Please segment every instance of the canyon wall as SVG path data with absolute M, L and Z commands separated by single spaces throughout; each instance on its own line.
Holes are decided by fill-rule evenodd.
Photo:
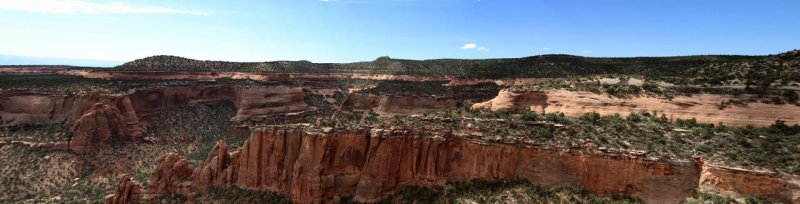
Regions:
M 701 176 L 699 182 L 699 190 L 706 191 L 716 192 L 726 196 L 759 195 L 766 196 L 779 199 L 781 201 L 791 203 L 800 203 L 800 176 L 764 171 L 752 171 L 728 167 L 709 165 L 704 165 L 701 172 Z
M 355 93 L 351 93 L 341 106 L 341 110 L 352 111 L 354 110 L 359 111 L 374 112 L 380 115 L 390 116 L 397 115 L 409 115 L 420 114 L 432 111 L 455 107 L 457 102 L 452 99 L 448 99 L 420 96 L 388 95 L 381 96 Z
M 466 182 L 474 179 L 498 181 L 522 178 L 536 185 L 546 186 L 567 183 L 584 186 L 589 191 L 606 195 L 629 195 L 651 203 L 677 203 L 686 198 L 691 190 L 697 186 L 700 170 L 693 162 L 669 162 L 653 161 L 627 154 L 598 154 L 586 153 L 576 150 L 551 150 L 519 143 L 492 143 L 466 137 L 432 132 L 403 130 L 360 130 L 325 133 L 311 132 L 293 128 L 274 128 L 255 130 L 240 150 L 228 154 L 224 143 L 219 143 L 204 164 L 194 170 L 191 176 L 180 158 L 173 155 L 164 156 L 156 170 L 150 180 L 150 197 L 167 192 L 181 193 L 191 196 L 213 185 L 234 185 L 245 189 L 280 192 L 288 195 L 297 203 L 322 203 L 342 196 L 353 195 L 356 202 L 375 202 L 402 186 L 410 185 L 427 186 L 442 184 L 448 181 L 459 181 Z M 164 173 L 163 169 L 176 169 L 182 173 Z
M 0 91 L 0 126 L 11 126 L 27 124 L 44 124 L 65 123 L 73 136 L 69 142 L 69 149 L 79 153 L 87 153 L 93 151 L 101 145 L 114 144 L 140 140 L 147 126 L 140 121 L 142 116 L 159 112 L 166 109 L 204 103 L 212 103 L 224 101 L 232 102 L 238 109 L 234 120 L 246 120 L 258 117 L 266 117 L 274 114 L 281 115 L 294 111 L 301 111 L 310 109 L 304 98 L 306 94 L 301 87 L 274 86 L 268 87 L 194 86 L 173 86 L 148 89 L 136 90 L 124 95 L 63 95 L 43 94 L 25 91 Z
M 108 103 L 113 103 L 113 97 L 105 97 L 93 95 L 86 95 L 82 96 L 72 95 L 59 95 L 41 94 L 24 91 L 4 91 L 0 93 L 0 126 L 10 126 L 22 124 L 44 124 L 68 121 L 73 121 L 80 117 L 85 111 L 89 109 L 95 104 L 102 101 Z
M 70 124 L 80 118 L 98 103 L 110 104 L 120 111 L 120 116 L 130 122 L 138 116 L 155 113 L 172 108 L 205 103 L 210 103 L 226 101 L 232 102 L 238 109 L 235 119 L 243 120 L 260 115 L 296 111 L 308 108 L 308 104 L 304 101 L 305 94 L 303 88 L 283 86 L 259 87 L 203 86 L 171 86 L 157 88 L 136 90 L 124 95 L 64 95 L 42 94 L 24 91 L 6 91 L 0 92 L 0 112 L 1 126 L 10 126 L 22 124 L 42 124 L 66 122 Z
M 144 114 L 156 113 L 166 109 L 204 103 L 212 103 L 225 101 L 232 102 L 237 108 L 237 115 L 233 118 L 238 121 L 246 120 L 256 116 L 277 113 L 282 113 L 302 110 L 308 108 L 308 104 L 304 101 L 305 93 L 301 87 L 278 86 L 256 87 L 214 86 L 172 86 L 161 88 L 137 90 L 130 94 L 135 110 L 139 113 Z
M 783 105 L 760 103 L 749 103 L 743 106 L 731 105 L 721 110 L 719 104 L 736 98 L 729 95 L 697 94 L 692 96 L 676 96 L 671 99 L 659 97 L 637 96 L 630 98 L 620 98 L 589 92 L 572 92 L 567 90 L 555 89 L 554 90 L 532 91 L 512 91 L 502 90 L 496 98 L 486 102 L 474 104 L 473 109 L 488 109 L 494 111 L 512 110 L 521 108 L 545 113 L 561 112 L 567 115 L 577 116 L 591 112 L 596 112 L 602 115 L 609 115 L 617 113 L 624 115 L 634 112 L 645 111 L 651 112 L 655 111 L 659 114 L 664 114 L 669 118 L 675 118 L 688 119 L 695 118 L 698 122 L 739 126 L 753 125 L 758 126 L 769 126 L 777 120 L 784 120 L 788 124 L 800 124 L 800 106 L 788 104 Z

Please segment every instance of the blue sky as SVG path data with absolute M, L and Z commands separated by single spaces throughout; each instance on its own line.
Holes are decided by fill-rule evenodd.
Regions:
M 452 58 L 487 58 L 518 57 L 553 53 L 592 56 L 654 56 L 708 54 L 741 54 L 752 55 L 773 54 L 800 48 L 800 1 L 794 0 L 637 0 L 321 0 L 270 0 L 266 1 L 168 0 L 109 1 L 105 0 L 0 0 L 0 55 L 70 58 L 123 61 L 159 54 L 176 55 L 199 59 L 244 61 L 295 60 L 305 59 L 317 62 L 347 62 L 372 60 L 379 56 L 413 59 Z

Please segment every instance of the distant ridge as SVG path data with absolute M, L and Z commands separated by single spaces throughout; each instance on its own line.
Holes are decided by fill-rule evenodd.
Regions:
M 398 74 L 457 77 L 462 78 L 507 78 L 530 77 L 564 77 L 597 74 L 619 74 L 670 77 L 702 75 L 714 80 L 721 80 L 745 77 L 748 73 L 761 75 L 776 74 L 800 81 L 797 62 L 800 57 L 800 51 L 794 50 L 777 55 L 757 56 L 725 55 L 708 55 L 665 57 L 632 57 L 628 58 L 618 57 L 612 58 L 575 56 L 571 55 L 543 55 L 518 58 L 486 59 L 448 59 L 414 60 L 396 59 L 385 56 L 372 61 L 347 63 L 315 63 L 307 61 L 234 62 L 198 60 L 175 56 L 161 55 L 135 60 L 115 67 L 113 71 L 171 71 L 194 72 L 238 72 L 261 73 L 353 73 Z

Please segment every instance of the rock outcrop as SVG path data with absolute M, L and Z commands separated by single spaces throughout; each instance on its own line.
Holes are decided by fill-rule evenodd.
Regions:
M 159 166 L 151 178 L 149 191 L 153 196 L 166 193 L 179 193 L 190 196 L 212 185 L 234 185 L 245 189 L 286 193 L 297 203 L 322 203 L 338 196 L 353 195 L 356 202 L 374 202 L 405 185 L 431 186 L 451 181 L 469 181 L 475 179 L 495 181 L 523 178 L 536 185 L 549 186 L 564 183 L 583 185 L 589 191 L 602 194 L 623 194 L 637 197 L 649 202 L 662 203 L 675 203 L 684 199 L 697 184 L 700 171 L 693 162 L 667 162 L 651 161 L 629 155 L 596 155 L 574 150 L 549 150 L 518 143 L 490 143 L 465 137 L 439 133 L 402 130 L 360 130 L 329 133 L 311 133 L 298 129 L 279 128 L 254 131 L 242 149 L 230 154 L 223 152 L 226 145 L 219 143 L 205 163 L 195 170 L 194 176 L 191 180 L 184 159 L 172 154 L 161 157 Z M 194 193 L 185 191 L 194 188 Z
M 588 92 L 574 92 L 566 90 L 555 89 L 540 91 L 513 91 L 503 90 L 494 99 L 481 103 L 474 104 L 472 108 L 499 111 L 522 109 L 530 109 L 531 111 L 548 113 L 559 112 L 569 115 L 576 116 L 591 112 L 596 112 L 602 115 L 609 115 L 617 113 L 624 115 L 634 112 L 646 111 L 661 114 L 665 114 L 668 118 L 695 119 L 699 122 L 717 124 L 722 123 L 726 125 L 741 126 L 751 125 L 758 126 L 769 126 L 777 120 L 782 120 L 789 124 L 800 124 L 800 106 L 788 104 L 783 105 L 760 103 L 749 103 L 745 106 L 730 106 L 721 111 L 718 104 L 737 98 L 729 95 L 697 94 L 690 97 L 686 96 L 676 96 L 672 99 L 655 97 L 640 96 L 629 98 L 618 98 L 603 94 Z
M 154 169 L 149 178 L 145 198 L 149 198 L 158 195 L 163 195 L 169 193 L 175 193 L 189 195 L 192 191 L 192 185 L 191 178 L 193 171 L 185 158 L 174 153 L 171 153 L 160 156 L 157 160 L 157 165 Z
M 114 194 L 107 195 L 104 200 L 106 204 L 128 204 L 139 203 L 142 197 L 142 192 L 140 184 L 131 180 L 130 176 L 126 175 L 122 175 L 120 180 L 115 189 Z
M 731 196 L 752 195 L 758 195 L 767 196 L 778 199 L 783 202 L 792 203 L 800 203 L 800 176 L 783 174 L 772 172 L 763 172 L 709 165 L 704 165 L 702 169 L 699 185 L 699 190 L 715 192 L 725 195 Z
M 70 127 L 73 136 L 69 144 L 70 149 L 79 153 L 89 153 L 100 146 L 140 140 L 145 127 L 140 122 L 140 116 L 156 113 L 167 109 L 205 103 L 230 102 L 237 107 L 237 114 L 233 119 L 239 121 L 264 117 L 280 117 L 288 113 L 308 110 L 313 113 L 314 109 L 306 103 L 304 90 L 300 87 L 277 86 L 267 87 L 202 86 L 201 86 L 171 86 L 152 89 L 135 90 L 123 96 L 109 95 L 51 95 L 21 91 L 0 91 L 0 126 L 12 126 L 26 124 L 44 124 L 63 123 Z
M 495 98 L 485 102 L 473 104 L 472 109 L 484 109 L 494 111 L 507 111 L 521 109 L 529 109 L 533 111 L 541 113 L 545 111 L 548 105 L 548 100 L 547 93 L 543 91 L 519 91 L 501 90 Z
M 83 96 L 69 95 L 52 95 L 22 91 L 1 91 L 0 96 L 0 126 L 11 126 L 23 124 L 44 124 L 57 123 L 76 120 L 95 104 L 103 100 L 110 101 L 109 99 L 90 95 Z
M 209 187 L 219 185 L 229 184 L 236 180 L 236 172 L 238 169 L 234 166 L 230 166 L 239 162 L 231 159 L 238 158 L 238 151 L 232 157 L 230 152 L 229 154 L 227 144 L 220 140 L 211 151 L 204 163 L 194 170 L 193 183 L 194 188 L 193 190 L 201 192 L 209 189 Z
M 394 115 L 409 115 L 420 114 L 432 111 L 455 107 L 457 102 L 452 99 L 445 99 L 422 96 L 411 96 L 389 95 L 381 96 L 355 93 L 351 93 L 341 106 L 341 110 L 352 111 L 371 111 L 381 115 L 391 116 Z
M 72 124 L 71 130 L 74 136 L 69 144 L 71 150 L 78 153 L 85 153 L 92 152 L 101 145 L 116 144 L 133 141 L 138 141 L 142 135 L 138 125 L 138 119 L 134 113 L 123 113 L 116 106 L 108 103 L 100 102 L 97 103 Z M 123 103 L 130 107 L 130 103 Z M 122 100 L 128 102 L 130 100 Z M 126 109 L 130 112 L 130 108 Z
M 146 114 L 155 113 L 166 109 L 204 103 L 211 103 L 227 101 L 233 103 L 238 109 L 235 120 L 245 120 L 256 116 L 302 110 L 309 106 L 304 100 L 305 94 L 300 87 L 277 86 L 267 87 L 243 87 L 221 86 L 172 86 L 156 89 L 152 89 L 138 90 L 130 94 L 133 106 L 137 113 Z

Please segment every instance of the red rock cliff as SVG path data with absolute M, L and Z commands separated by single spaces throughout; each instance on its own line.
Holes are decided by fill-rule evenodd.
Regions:
M 109 195 L 105 197 L 104 202 L 107 204 L 120 204 L 139 203 L 142 197 L 142 193 L 140 184 L 131 180 L 130 176 L 123 175 L 120 180 L 115 189 L 114 194 Z
M 130 107 L 130 100 L 121 100 L 117 105 L 104 102 L 98 102 L 88 110 L 78 119 L 74 121 L 71 130 L 73 133 L 73 138 L 69 143 L 70 149 L 78 153 L 87 153 L 95 150 L 99 145 L 106 144 L 116 144 L 133 141 L 141 140 L 142 132 L 138 124 L 138 119 Z M 120 106 L 128 112 L 123 112 L 117 107 Z
M 150 181 L 153 193 L 174 192 L 191 195 L 212 185 L 235 185 L 245 189 L 280 192 L 287 194 L 297 203 L 318 203 L 330 200 L 336 196 L 353 195 L 356 202 L 374 202 L 401 186 L 410 185 L 428 186 L 452 181 L 468 181 L 473 179 L 492 180 L 503 180 L 523 178 L 536 185 L 547 186 L 564 183 L 578 184 L 590 191 L 602 194 L 625 194 L 655 203 L 676 203 L 688 196 L 690 190 L 697 186 L 700 170 L 692 162 L 674 163 L 650 161 L 628 155 L 595 155 L 573 150 L 569 151 L 548 150 L 522 144 L 500 144 L 430 132 L 374 130 L 368 131 L 347 131 L 332 133 L 311 133 L 298 129 L 278 129 L 255 130 L 241 150 L 228 154 L 223 143 L 218 144 L 206 163 L 194 170 L 193 178 L 164 179 L 187 173 L 166 173 L 162 170 L 172 169 L 183 164 L 181 158 L 171 155 L 160 164 Z M 188 185 L 192 186 L 193 192 L 184 192 Z M 187 172 L 184 167 L 180 167 L 180 172 Z M 183 183 L 192 180 L 192 184 Z
M 454 107 L 456 106 L 456 101 L 452 99 L 441 99 L 428 96 L 406 96 L 394 95 L 380 96 L 364 94 L 351 93 L 343 103 L 341 107 L 342 110 L 372 111 L 381 115 L 408 115 L 419 114 L 442 109 Z
M 710 165 L 703 166 L 699 184 L 700 190 L 707 191 L 717 192 L 724 195 L 736 196 L 745 195 L 762 195 L 772 197 L 788 203 L 800 203 L 800 176 L 769 172 L 761 172 Z
M 272 87 L 191 86 L 172 86 L 151 89 L 137 90 L 123 96 L 111 95 L 51 95 L 21 91 L 0 91 L 0 126 L 10 126 L 24 124 L 40 124 L 65 123 L 70 129 L 74 136 L 69 146 L 74 151 L 80 153 L 90 152 L 102 145 L 114 144 L 141 139 L 143 128 L 139 121 L 141 116 L 172 108 L 191 105 L 224 101 L 232 102 L 238 109 L 234 120 L 242 120 L 310 109 L 304 98 L 306 94 L 301 87 L 276 86 Z

